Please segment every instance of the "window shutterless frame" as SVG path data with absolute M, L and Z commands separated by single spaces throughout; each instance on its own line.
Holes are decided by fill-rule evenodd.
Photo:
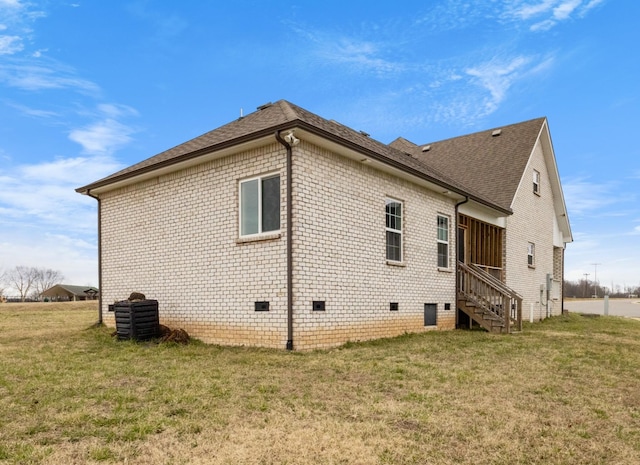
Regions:
M 533 243 L 528 243 L 528 247 L 527 260 L 528 266 L 533 267 L 535 266 L 535 244 Z
M 403 204 L 401 201 L 389 198 L 387 198 L 386 201 L 386 260 L 394 262 L 402 262 L 403 257 L 402 248 L 402 226 Z
M 279 174 L 272 174 L 246 179 L 239 181 L 239 227 L 240 237 L 247 237 L 276 232 L 280 230 L 280 178 Z
M 437 264 L 438 268 L 449 268 L 449 217 L 442 215 L 437 215 Z
M 533 170 L 533 191 L 534 193 L 539 195 L 540 193 L 540 174 L 537 170 Z

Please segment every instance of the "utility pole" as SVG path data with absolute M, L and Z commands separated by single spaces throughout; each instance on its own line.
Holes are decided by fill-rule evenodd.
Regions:
M 591 265 L 595 266 L 594 267 L 594 293 L 597 299 L 598 295 L 598 290 L 597 285 L 598 287 L 597 274 L 597 266 L 602 264 L 600 263 L 592 263 Z
M 587 273 L 584 273 L 585 281 L 585 290 L 584 294 L 586 298 L 588 295 L 589 286 L 588 283 L 588 276 L 591 274 Z

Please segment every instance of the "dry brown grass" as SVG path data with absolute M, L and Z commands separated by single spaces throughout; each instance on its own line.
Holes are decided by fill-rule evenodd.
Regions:
M 526 327 L 523 335 L 495 336 L 477 331 L 434 332 L 347 346 L 334 350 L 303 353 L 242 348 L 223 348 L 196 343 L 186 346 L 120 342 L 110 338 L 110 328 L 88 329 L 95 320 L 96 304 L 5 304 L 0 307 L 0 463 L 67 464 L 104 463 L 175 464 L 640 464 L 640 322 L 615 318 L 585 318 L 573 315 Z

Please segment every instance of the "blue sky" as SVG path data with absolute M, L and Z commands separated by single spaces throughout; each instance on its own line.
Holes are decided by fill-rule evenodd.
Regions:
M 83 1 L 0 0 L 0 270 L 23 265 L 60 269 L 70 284 L 97 285 L 96 200 L 75 193 L 75 189 L 226 123 L 268 101 L 286 99 L 328 119 L 335 119 L 387 144 L 400 135 L 419 144 L 543 116 L 548 118 L 575 240 L 566 251 L 566 278 L 576 280 L 589 273 L 604 285 L 640 284 L 640 148 L 637 142 L 640 118 L 640 2 L 605 0 L 453 0 L 378 2 L 295 1 L 177 2 L 147 0 L 97 2 Z

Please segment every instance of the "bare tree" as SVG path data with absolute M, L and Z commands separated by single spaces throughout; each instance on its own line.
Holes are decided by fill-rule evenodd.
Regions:
M 35 277 L 33 283 L 34 292 L 38 299 L 43 292 L 53 286 L 62 282 L 64 278 L 63 274 L 60 271 L 56 270 L 41 268 L 36 269 Z
M 25 301 L 36 278 L 38 271 L 35 267 L 17 266 L 15 268 L 7 272 L 7 283 L 13 286 L 20 294 L 21 301 Z

